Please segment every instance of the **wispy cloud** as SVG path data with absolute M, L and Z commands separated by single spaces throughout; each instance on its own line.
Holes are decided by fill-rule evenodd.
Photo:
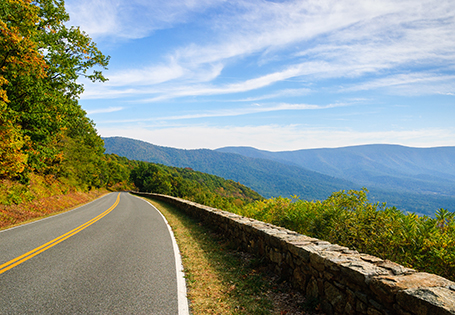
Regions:
M 77 0 L 75 1 L 66 1 L 66 7 L 72 18 L 71 23 L 74 25 L 80 25 L 82 29 L 91 35 L 92 37 L 99 38 L 107 37 L 121 39 L 136 39 L 145 37 L 157 30 L 171 27 L 176 24 L 182 24 L 196 14 L 204 11 L 208 8 L 218 5 L 226 0 L 200 0 L 196 1 L 188 0 L 170 0 L 166 1 L 154 0 L 131 0 L 127 1 L 117 0 Z
M 453 35 L 455 5 L 450 1 L 441 1 L 437 6 L 431 1 L 356 1 L 339 1 L 335 4 L 331 1 L 290 1 L 277 3 L 271 2 L 239 2 L 234 16 L 221 16 L 219 38 L 207 45 L 195 44 L 177 50 L 175 57 L 182 62 L 195 65 L 226 60 L 259 52 L 269 55 L 280 55 L 283 51 L 310 59 L 318 58 L 336 66 L 328 69 L 332 72 L 342 65 L 356 66 L 352 74 L 361 68 L 375 71 L 410 62 L 423 62 L 431 58 L 432 62 L 436 58 L 444 60 L 453 59 L 454 48 Z M 297 45 L 294 52 L 289 45 Z
M 284 89 L 274 93 L 259 95 L 261 96 L 248 97 L 243 99 L 239 99 L 235 101 L 242 102 L 248 102 L 264 100 L 277 98 L 282 97 L 288 97 L 301 96 L 306 95 L 311 93 L 311 89 L 305 88 L 302 88 L 298 89 Z
M 141 99 L 144 103 L 160 101 L 171 98 L 191 96 L 216 95 L 239 93 L 255 90 L 271 85 L 278 82 L 306 74 L 323 71 L 328 65 L 321 63 L 305 63 L 290 66 L 283 70 L 239 82 L 222 85 L 206 84 L 180 84 L 168 86 L 150 86 L 149 89 L 128 88 L 128 91 L 117 90 L 112 95 L 105 95 L 109 98 L 116 94 L 120 96 L 126 96 L 134 94 L 157 94 L 157 96 Z M 143 76 L 148 76 L 145 70 L 138 71 L 128 71 L 124 74 L 115 75 L 114 78 L 127 78 L 128 86 L 133 82 L 138 81 L 140 85 L 147 85 L 143 80 L 139 79 Z M 111 90 L 105 87 L 101 87 L 94 85 L 88 85 L 88 93 L 82 95 L 84 99 L 101 97 Z M 114 85 L 122 85 L 116 79 Z M 164 81 L 166 76 L 164 71 Z M 154 78 L 148 78 L 152 80 L 156 77 L 152 76 Z M 158 76 L 155 80 L 159 80 Z
M 89 110 L 85 111 L 90 115 L 93 114 L 108 113 L 120 111 L 124 109 L 123 107 L 107 107 L 109 108 L 105 108 Z
M 185 71 L 182 67 L 176 64 L 171 65 L 159 65 L 146 68 L 139 69 L 125 70 L 118 72 L 110 76 L 109 81 L 105 84 L 108 86 L 148 86 L 157 84 L 181 77 Z
M 72 3 L 71 8 L 79 22 L 96 34 L 135 38 L 147 36 L 155 30 L 193 21 L 196 16 L 210 9 L 215 11 L 200 26 L 210 28 L 214 36 L 208 37 L 194 37 L 192 43 L 167 52 L 160 64 L 151 64 L 145 68 L 125 70 L 107 75 L 111 78 L 107 89 L 89 89 L 84 97 L 122 97 L 133 94 L 144 95 L 143 102 L 150 102 L 178 97 L 212 95 L 233 94 L 259 89 L 293 78 L 314 82 L 332 78 L 376 76 L 363 85 L 350 88 L 359 90 L 374 89 L 405 75 L 419 77 L 420 72 L 431 68 L 433 72 L 455 66 L 455 3 L 450 0 L 442 0 L 435 4 L 433 0 L 403 1 L 344 0 L 335 2 L 326 0 L 289 1 L 277 2 L 256 0 L 252 1 L 187 1 L 146 1 L 134 0 L 132 5 L 120 0 L 113 1 L 99 0 L 95 1 L 84 0 Z M 247 79 L 237 82 L 218 80 L 225 69 L 230 69 L 239 58 L 244 58 L 256 55 L 257 70 L 261 75 L 253 73 Z M 454 91 L 435 91 L 431 88 L 427 93 L 450 93 Z M 418 84 L 423 82 L 418 80 L 407 84 Z M 95 12 L 104 16 L 94 18 Z M 134 10 L 140 10 L 141 14 L 135 15 Z
M 333 104 L 322 106 L 318 105 L 304 104 L 292 104 L 283 103 L 273 106 L 263 106 L 259 104 L 254 104 L 252 107 L 211 111 L 193 114 L 174 116 L 165 117 L 159 118 L 155 120 L 170 120 L 193 119 L 198 118 L 217 117 L 221 117 L 238 116 L 268 112 L 296 110 L 316 110 L 327 109 L 336 107 L 349 106 L 346 104 Z
M 443 75 L 432 73 L 411 73 L 407 74 L 403 74 L 393 75 L 388 77 L 376 79 L 354 85 L 348 88 L 345 88 L 344 91 L 356 91 L 376 89 L 380 88 L 403 87 L 408 87 L 411 85 L 417 85 L 420 89 L 422 84 L 427 86 L 435 83 L 439 84 L 448 82 L 452 82 L 452 90 L 455 90 L 455 75 Z M 419 91 L 413 91 L 417 93 Z
M 146 117 L 131 119 L 105 120 L 100 120 L 99 122 L 104 124 L 121 123 L 135 123 L 152 121 L 156 122 L 163 121 L 169 121 L 184 120 L 205 118 L 224 117 L 231 117 L 262 113 L 284 111 L 318 110 L 321 110 L 339 107 L 344 107 L 352 105 L 348 103 L 340 103 L 324 105 L 300 104 L 294 104 L 282 103 L 274 105 L 263 105 L 256 103 L 248 107 L 238 108 L 231 108 L 212 110 L 208 110 L 178 115 L 168 116 L 160 116 Z

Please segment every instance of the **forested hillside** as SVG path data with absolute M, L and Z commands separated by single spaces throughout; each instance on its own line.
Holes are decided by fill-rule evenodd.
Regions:
M 173 167 L 152 163 L 140 162 L 138 166 L 131 171 L 131 178 L 137 189 L 143 192 L 151 192 L 173 196 L 229 211 L 236 207 L 240 207 L 254 201 L 258 201 L 264 199 L 258 193 L 247 187 L 231 180 L 227 180 L 217 176 L 195 171 L 189 168 L 181 168 Z
M 68 17 L 62 0 L 40 0 L 36 1 L 24 0 L 1 0 L 0 5 L 0 181 L 1 188 L 0 203 L 5 205 L 21 203 L 48 194 L 71 191 L 87 191 L 93 188 L 112 186 L 120 182 L 126 183 L 129 173 L 124 169 L 133 167 L 126 159 L 104 155 L 104 144 L 93 124 L 79 104 L 78 100 L 83 90 L 83 85 L 78 82 L 79 77 L 102 82 L 106 80 L 101 71 L 95 69 L 106 69 L 109 58 L 101 53 L 89 36 L 76 27 L 67 27 Z M 39 189 L 34 189 L 33 185 L 40 185 Z
M 238 182 L 253 189 L 265 197 L 298 195 L 301 199 L 316 199 L 321 200 L 330 196 L 332 192 L 347 189 L 360 189 L 361 185 L 356 185 L 351 182 L 304 169 L 298 166 L 288 165 L 264 159 L 254 159 L 235 154 L 222 153 L 207 149 L 195 150 L 183 150 L 153 145 L 142 141 L 119 137 L 104 138 L 107 153 L 114 153 L 132 159 L 158 163 L 170 166 L 183 167 L 189 167 L 199 171 L 215 175 Z

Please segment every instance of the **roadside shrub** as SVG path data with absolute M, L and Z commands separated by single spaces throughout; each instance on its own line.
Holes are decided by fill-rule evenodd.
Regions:
M 386 204 L 373 204 L 368 202 L 366 188 L 359 191 L 343 191 L 334 193 L 325 201 L 309 201 L 278 197 L 249 204 L 237 211 L 238 214 L 281 226 L 306 235 L 342 245 L 385 259 L 391 260 L 411 268 L 437 274 L 455 281 L 455 213 L 440 209 L 435 213 L 435 217 L 419 216 L 413 213 L 404 213 L 394 207 L 386 207 Z

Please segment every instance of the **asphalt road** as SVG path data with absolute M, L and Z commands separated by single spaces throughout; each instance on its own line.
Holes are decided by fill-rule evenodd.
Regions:
M 187 306 L 186 298 L 178 295 L 182 281 L 176 269 L 180 258 L 175 256 L 175 245 L 168 227 L 160 213 L 145 201 L 126 193 L 112 193 L 89 204 L 66 213 L 0 232 L 0 314 L 185 314 Z

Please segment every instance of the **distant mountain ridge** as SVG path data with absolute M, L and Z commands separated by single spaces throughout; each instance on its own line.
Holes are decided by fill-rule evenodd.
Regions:
M 390 145 L 370 145 L 329 149 L 314 149 L 293 151 L 271 152 L 248 147 L 227 147 L 214 150 L 203 149 L 195 150 L 187 150 L 158 146 L 142 141 L 120 137 L 104 138 L 106 153 L 112 153 L 132 159 L 158 163 L 171 166 L 186 167 L 237 181 L 253 189 L 265 197 L 298 195 L 301 199 L 314 200 L 326 199 L 332 192 L 367 187 L 372 201 L 385 202 L 400 209 L 425 214 L 432 214 L 440 207 L 455 211 L 455 147 L 447 147 L 424 149 Z
M 374 145 L 355 146 L 329 149 L 313 149 L 290 151 L 274 152 L 259 150 L 249 147 L 228 147 L 217 149 L 218 152 L 234 153 L 250 157 L 268 159 L 292 165 L 300 166 L 313 171 L 351 181 L 359 185 L 403 192 L 423 193 L 450 196 L 455 196 L 455 147 L 415 148 L 396 145 L 388 145 L 380 144 Z
M 321 174 L 292 165 L 288 165 L 265 159 L 257 159 L 231 153 L 224 153 L 206 149 L 187 150 L 158 146 L 142 141 L 119 137 L 104 138 L 106 153 L 112 153 L 132 159 L 179 167 L 189 167 L 195 170 L 215 175 L 236 181 L 253 189 L 265 197 L 279 196 L 288 197 L 292 195 L 298 195 L 304 199 L 326 199 L 332 192 L 347 189 L 357 189 L 362 188 L 348 181 Z

